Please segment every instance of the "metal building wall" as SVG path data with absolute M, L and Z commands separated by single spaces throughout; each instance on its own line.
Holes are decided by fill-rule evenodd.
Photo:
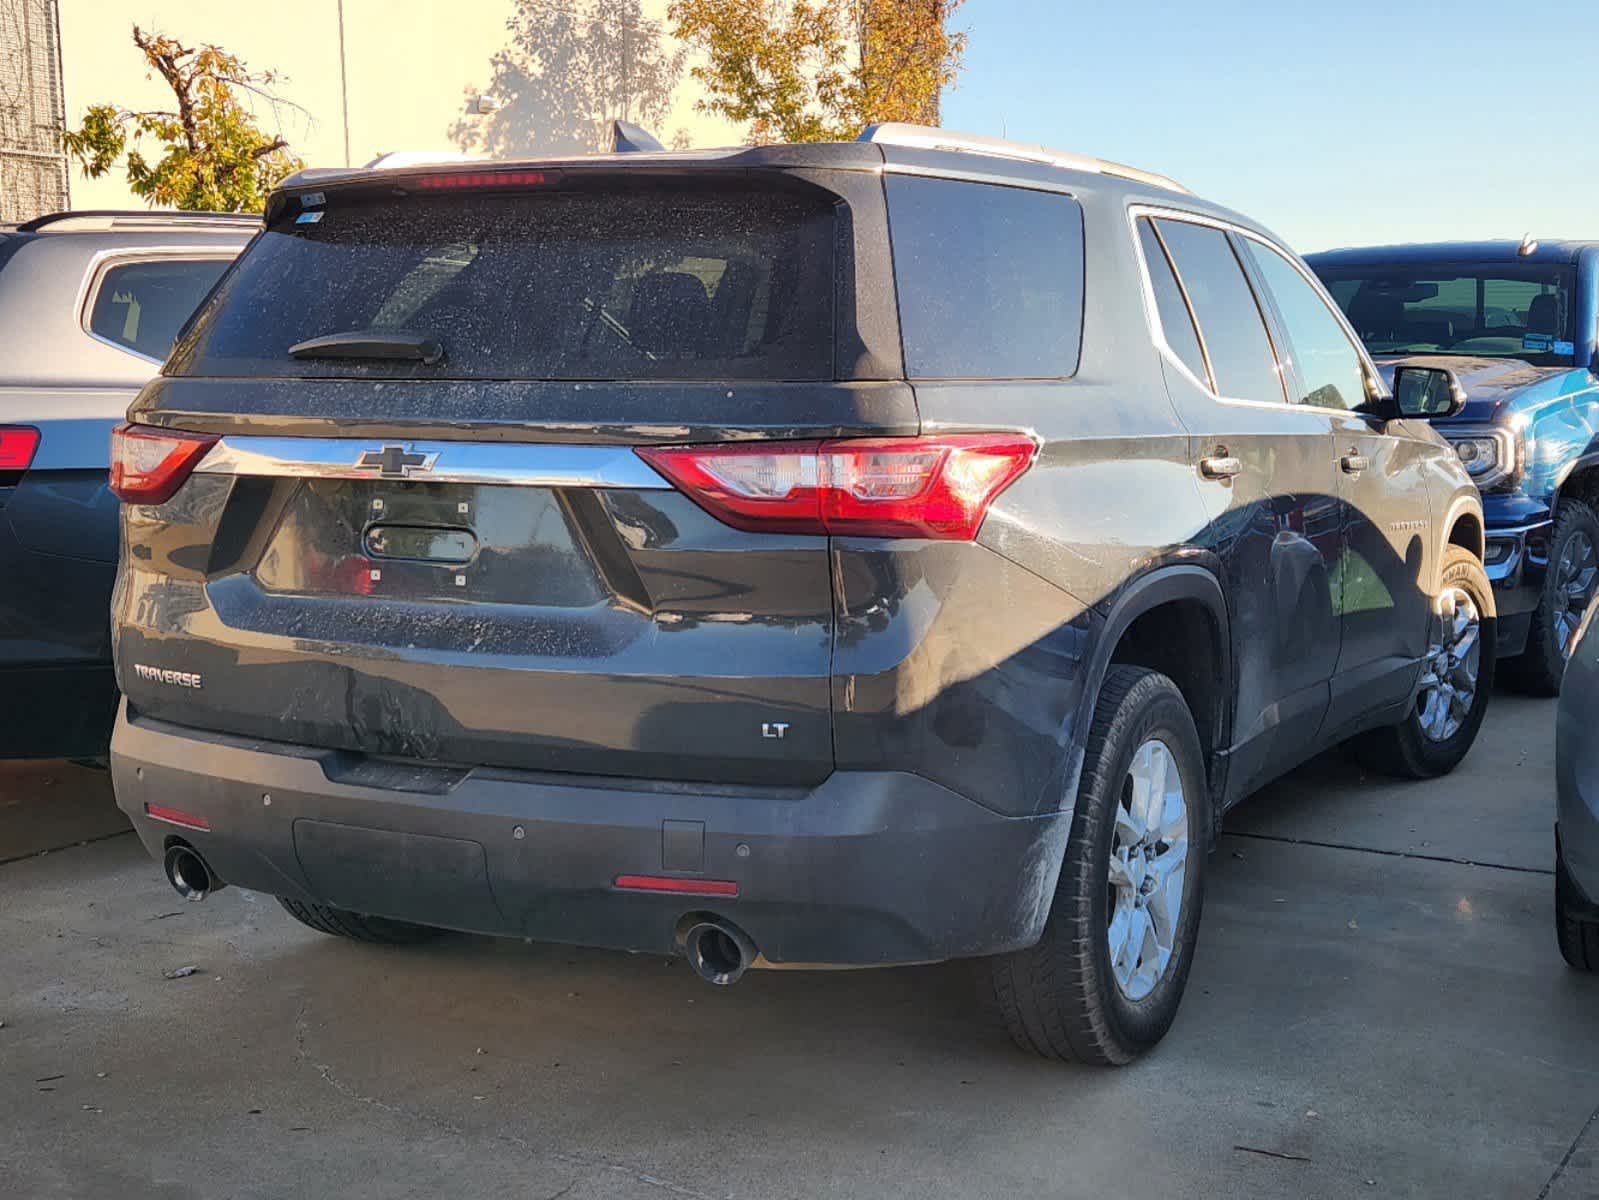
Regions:
M 58 0 L 0 0 L 0 223 L 15 222 L 69 207 L 67 162 L 59 140 L 66 124 L 59 40 Z

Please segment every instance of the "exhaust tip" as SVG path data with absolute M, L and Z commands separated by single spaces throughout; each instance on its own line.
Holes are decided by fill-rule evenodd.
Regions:
M 175 843 L 166 850 L 163 862 L 167 879 L 176 892 L 187 901 L 201 902 L 212 892 L 221 886 L 200 855 L 187 845 Z
M 716 986 L 728 986 L 739 980 L 756 957 L 755 946 L 745 934 L 730 923 L 718 921 L 703 921 L 691 927 L 685 937 L 685 952 L 692 968 L 700 977 Z

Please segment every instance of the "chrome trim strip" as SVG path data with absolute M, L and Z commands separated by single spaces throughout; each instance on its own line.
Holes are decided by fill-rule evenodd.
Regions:
M 1484 537 L 1485 541 L 1491 541 L 1497 538 L 1508 538 L 1512 536 L 1523 536 L 1527 533 L 1546 528 L 1553 524 L 1553 518 L 1550 519 L 1517 526 L 1499 528 L 1495 527 L 1485 528 Z
M 1162 358 L 1214 400 L 1229 405 L 1352 416 L 1360 416 L 1356 410 L 1284 401 L 1263 401 L 1223 396 L 1212 389 L 1209 383 L 1198 379 L 1169 345 L 1160 322 L 1148 265 L 1145 260 L 1136 224 L 1138 217 L 1165 218 L 1209 227 L 1250 239 L 1279 253 L 1297 271 L 1330 311 L 1355 350 L 1370 380 L 1382 389 L 1382 398 L 1391 398 L 1391 394 L 1382 381 L 1382 376 L 1360 338 L 1320 281 L 1292 250 L 1262 233 L 1231 221 L 1185 209 L 1139 202 L 1127 207 L 1128 226 L 1140 271 L 1146 316 L 1155 348 Z M 1196 331 L 1203 340 L 1196 320 Z
M 246 436 L 228 436 L 213 446 L 195 470 L 199 473 L 224 475 L 351 479 L 480 484 L 511 486 L 609 488 L 644 490 L 670 490 L 671 485 L 628 447 L 539 443 L 501 443 L 400 440 Z M 364 456 L 391 446 L 401 447 L 408 456 L 421 456 L 428 465 L 424 469 L 413 465 L 407 475 L 382 475 L 376 468 L 357 466 Z

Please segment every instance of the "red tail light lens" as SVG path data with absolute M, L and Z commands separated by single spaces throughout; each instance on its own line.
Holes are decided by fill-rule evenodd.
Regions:
M 15 472 L 26 471 L 31 464 L 39 444 L 40 434 L 36 428 L 16 426 L 12 427 L 0 427 L 0 472 Z
M 216 436 L 168 430 L 124 423 L 113 432 L 110 477 L 110 488 L 123 502 L 135 504 L 161 504 L 172 497 L 211 446 L 218 440 Z
M 994 499 L 1029 467 L 1038 450 L 1032 438 L 1011 432 L 906 438 L 853 439 L 818 443 L 721 444 L 710 446 L 638 448 L 637 453 L 705 509 L 729 525 L 750 531 L 965 540 L 974 539 Z

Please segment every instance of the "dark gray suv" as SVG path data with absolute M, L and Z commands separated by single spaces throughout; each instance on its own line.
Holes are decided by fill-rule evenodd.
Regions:
M 411 941 L 439 927 L 686 956 L 718 984 L 753 966 L 862 966 L 981 956 L 1013 1036 L 1044 1055 L 1123 1063 L 1159 1039 L 1173 1019 L 1194 951 L 1207 851 L 1228 805 L 1327 746 L 1353 737 L 1372 761 L 1415 776 L 1453 768 L 1481 724 L 1494 662 L 1479 499 L 1456 457 L 1425 423 L 1410 424 L 1312 274 L 1269 233 L 1155 175 L 1040 149 L 895 125 L 846 144 L 300 174 L 272 196 L 263 232 L 221 283 L 119 432 L 114 482 L 125 502 L 114 652 L 126 699 L 112 750 L 118 799 L 181 893 L 200 897 L 227 881 L 270 893 L 313 928 L 372 941 Z M 1447 375 L 1417 371 L 1397 389 L 1413 410 L 1451 402 Z

